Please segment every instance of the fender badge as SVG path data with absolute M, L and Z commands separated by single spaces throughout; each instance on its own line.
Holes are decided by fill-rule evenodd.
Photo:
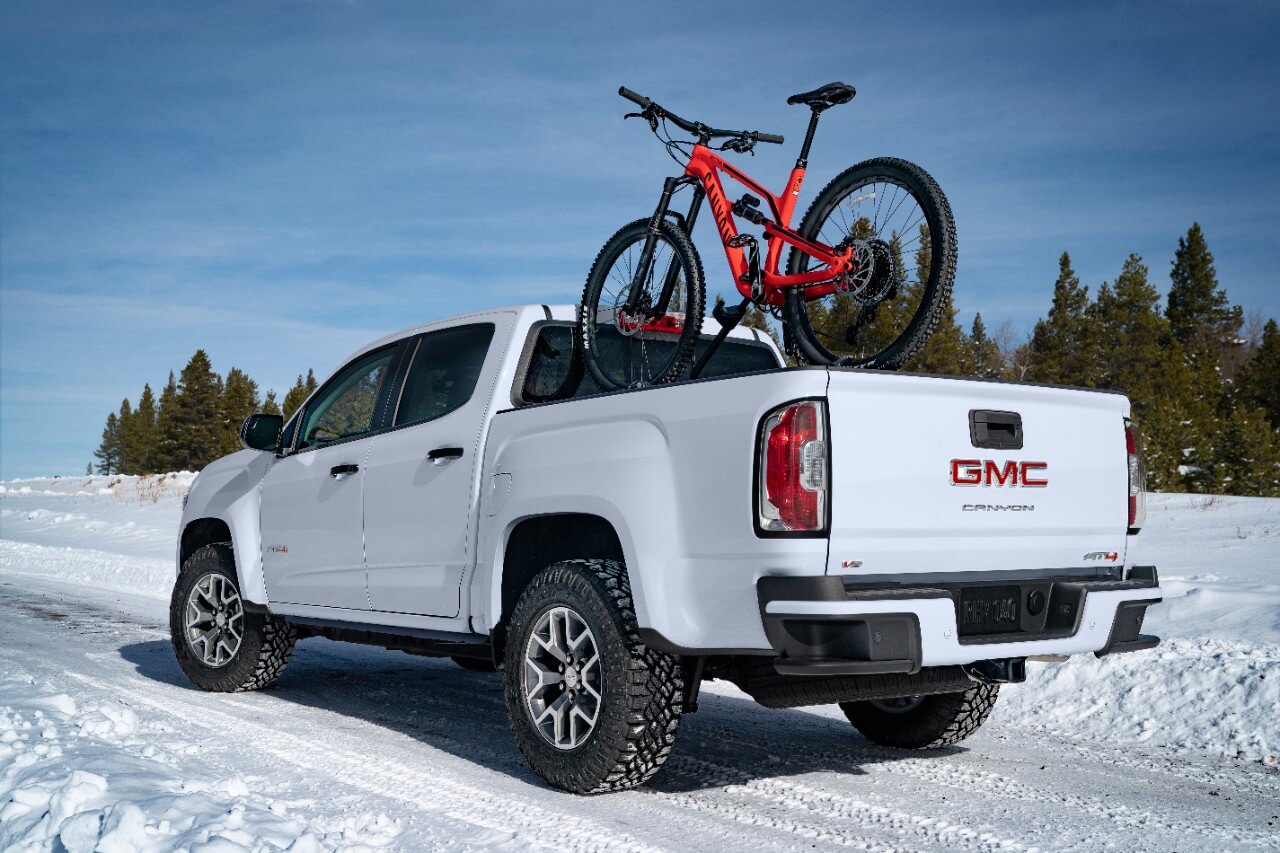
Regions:
M 859 560 L 845 560 L 841 562 L 841 568 L 847 569 L 852 568 L 858 568 L 862 566 L 863 562 Z
M 271 546 L 267 546 L 267 552 L 275 554 L 288 554 L 288 545 L 273 545 Z

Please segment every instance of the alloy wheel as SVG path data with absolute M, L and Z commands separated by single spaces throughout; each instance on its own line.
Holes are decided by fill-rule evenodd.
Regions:
M 185 609 L 184 630 L 187 641 L 202 663 L 211 668 L 219 668 L 231 662 L 240 648 L 244 631 L 244 611 L 240 597 L 233 582 L 221 573 L 210 572 L 198 579 L 188 596 Z
M 601 709 L 603 685 L 600 653 L 591 629 L 577 612 L 567 606 L 555 606 L 545 611 L 538 619 L 526 645 L 524 657 L 524 679 L 526 706 L 535 725 L 544 739 L 557 749 L 572 750 L 586 741 L 595 727 Z

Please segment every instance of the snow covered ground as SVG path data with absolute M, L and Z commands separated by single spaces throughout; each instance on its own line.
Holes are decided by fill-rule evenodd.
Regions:
M 652 785 L 633 793 L 585 799 L 550 791 L 526 768 L 508 733 L 499 677 L 462 671 L 450 663 L 320 640 L 305 640 L 275 690 L 220 696 L 196 691 L 181 676 L 168 645 L 166 608 L 180 500 L 191 474 L 158 478 L 70 478 L 0 483 L 0 849 L 89 851 L 291 849 L 740 849 L 744 848 L 1189 850 L 1280 849 L 1280 500 L 1153 496 L 1139 561 L 1159 565 L 1168 600 L 1149 614 L 1146 630 L 1167 638 L 1156 652 L 1030 666 L 1028 683 L 1005 688 L 992 721 L 962 747 L 929 758 L 882 749 L 859 739 L 836 709 L 766 711 L 726 684 L 707 684 L 699 713 L 686 717 L 674 757 Z

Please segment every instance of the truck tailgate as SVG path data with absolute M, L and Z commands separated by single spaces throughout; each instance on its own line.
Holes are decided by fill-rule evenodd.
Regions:
M 828 392 L 831 452 L 831 526 L 828 573 L 872 578 L 945 572 L 1041 571 L 1068 568 L 1112 568 L 1124 563 L 1126 542 L 1128 480 L 1124 423 L 1130 405 L 1122 395 L 1026 385 L 832 369 Z M 987 418 L 987 413 L 1016 413 L 1022 422 L 1022 449 L 976 447 L 970 420 Z

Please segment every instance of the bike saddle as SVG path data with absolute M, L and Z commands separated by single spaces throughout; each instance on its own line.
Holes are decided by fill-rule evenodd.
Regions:
M 803 104 L 820 111 L 830 107 L 846 103 L 854 98 L 856 91 L 853 86 L 840 82 L 832 82 L 811 91 L 793 95 L 786 100 L 789 105 Z

